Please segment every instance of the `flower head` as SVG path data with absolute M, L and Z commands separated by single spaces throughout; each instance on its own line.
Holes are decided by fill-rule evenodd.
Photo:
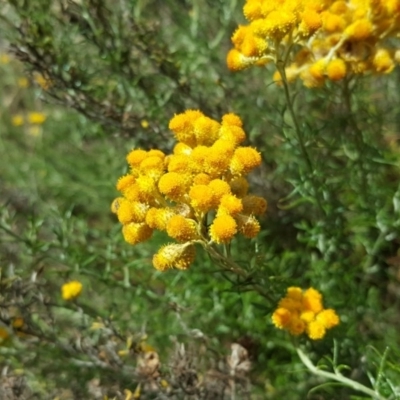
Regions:
M 83 285 L 78 281 L 71 281 L 62 285 L 61 290 L 62 297 L 63 299 L 68 301 L 76 299 L 81 293 L 82 291 Z
M 227 55 L 227 66 L 233 71 L 239 71 L 252 66 L 262 66 L 271 61 L 276 63 L 280 60 L 286 59 L 285 71 L 288 82 L 300 77 L 307 87 L 316 87 L 323 85 L 327 78 L 332 81 L 338 81 L 349 75 L 371 73 L 390 73 L 395 65 L 390 55 L 395 51 L 390 39 L 400 36 L 400 8 L 398 0 L 385 1 L 381 0 L 365 1 L 355 0 L 325 1 L 303 0 L 247 0 L 242 10 L 249 24 L 239 26 L 231 37 L 233 47 Z M 278 85 L 283 81 L 280 73 L 274 73 L 274 80 Z M 309 57 L 298 57 L 306 51 Z M 289 51 L 293 53 L 291 58 L 286 56 Z M 381 50 L 378 55 L 376 49 Z
M 112 202 L 111 209 L 123 226 L 122 231 L 125 241 L 134 245 L 150 239 L 154 230 L 163 231 L 178 243 L 163 246 L 153 258 L 153 264 L 156 269 L 164 271 L 170 268 L 187 269 L 194 259 L 194 243 L 200 243 L 207 247 L 209 243 L 224 244 L 230 242 L 238 232 L 248 238 L 254 238 L 260 231 L 260 224 L 255 218 L 266 210 L 266 201 L 259 197 L 248 195 L 249 185 L 245 176 L 261 163 L 261 157 L 256 149 L 239 146 L 246 138 L 241 119 L 234 113 L 225 114 L 220 122 L 213 120 L 197 110 L 188 110 L 183 113 L 175 115 L 171 120 L 169 126 L 178 142 L 174 147 L 173 153 L 168 155 L 156 149 L 149 150 L 137 149 L 131 150 L 126 158 L 131 170 L 119 179 L 116 186 L 121 195 Z
M 195 249 L 193 245 L 183 244 L 170 244 L 165 246 L 164 246 L 154 255 L 153 260 L 153 265 L 156 269 L 160 271 L 164 271 L 171 268 L 175 268 L 184 270 L 187 269 L 194 260 L 195 256 Z
M 340 320 L 336 313 L 333 309 L 323 309 L 321 293 L 314 289 L 310 288 L 304 291 L 297 287 L 289 287 L 286 296 L 280 300 L 278 307 L 274 312 L 272 316 L 272 322 L 277 328 L 287 330 L 293 335 L 299 335 L 305 332 L 313 340 L 322 339 L 325 335 L 327 330 L 339 324 Z

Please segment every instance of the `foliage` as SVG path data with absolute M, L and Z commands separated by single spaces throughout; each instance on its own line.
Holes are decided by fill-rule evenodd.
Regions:
M 354 76 L 350 60 L 345 60 L 347 74 L 332 78 L 332 68 L 319 70 L 322 78 L 312 89 L 290 79 L 291 64 L 280 63 L 284 53 L 288 62 L 304 41 L 288 46 L 287 36 L 280 36 L 268 65 L 232 74 L 225 64 L 235 29 L 245 23 L 239 1 L 68 0 L 4 0 L 0 14 L 0 30 L 7 35 L 0 48 L 0 183 L 0 333 L 1 399 L 81 399 L 185 398 L 320 399 L 380 398 L 395 399 L 400 397 L 398 353 L 399 341 L 399 230 L 400 220 L 398 83 L 399 73 L 394 55 L 399 42 L 384 31 L 392 65 L 383 76 L 370 73 Z M 209 221 L 196 220 L 205 233 L 193 264 L 186 270 L 158 271 L 151 266 L 154 253 L 172 236 L 180 243 L 182 227 L 154 233 L 151 239 L 132 246 L 125 242 L 110 204 L 118 194 L 114 187 L 117 177 L 127 173 L 124 157 L 135 149 L 172 154 L 174 143 L 168 125 L 188 109 L 197 109 L 215 122 L 233 113 L 239 116 L 247 135 L 245 148 L 257 148 L 263 163 L 246 177 L 252 193 L 269 201 L 266 215 L 257 215 L 261 230 L 250 238 L 233 235 L 222 241 Z M 280 300 L 295 286 L 299 290 L 311 287 L 323 294 L 325 311 L 334 309 L 341 323 L 329 330 L 321 341 L 299 336 L 291 340 L 288 332 L 276 329 L 271 318 L 278 307 L 286 309 Z M 382 44 L 375 38 L 362 37 L 376 50 Z M 398 10 L 398 1 L 376 2 Z M 238 40 L 236 32 L 233 45 L 246 52 Z M 249 0 L 245 8 L 247 19 L 253 2 Z M 219 219 L 210 207 L 208 217 Z M 347 9 L 345 18 L 355 23 Z M 338 47 L 337 58 L 345 51 Z

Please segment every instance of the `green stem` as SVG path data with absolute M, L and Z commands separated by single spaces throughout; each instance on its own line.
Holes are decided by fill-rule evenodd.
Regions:
M 302 362 L 307 368 L 310 372 L 318 376 L 338 382 L 357 391 L 361 392 L 370 396 L 374 399 L 379 400 L 388 400 L 375 391 L 359 383 L 344 376 L 338 371 L 333 372 L 324 371 L 315 366 L 304 352 L 300 348 L 296 347 L 296 350 Z
M 345 79 L 343 83 L 343 93 L 344 103 L 346 110 L 346 118 L 353 132 L 355 145 L 358 153 L 356 162 L 360 168 L 361 174 L 361 185 L 362 193 L 365 194 L 367 193 L 367 180 L 366 182 L 367 173 L 364 166 L 363 159 L 363 155 L 365 155 L 364 148 L 364 141 L 362 132 L 360 129 L 354 116 L 353 108 L 352 103 L 352 96 L 349 85 L 351 77 L 350 79 Z
M 197 243 L 201 244 L 206 251 L 217 263 L 223 267 L 225 271 L 231 272 L 236 275 L 242 278 L 247 279 L 250 277 L 246 270 L 242 269 L 239 265 L 230 258 L 225 256 L 219 252 L 216 248 L 209 244 L 204 241 L 200 241 Z M 259 294 L 270 301 L 273 305 L 274 300 L 266 290 L 260 285 L 256 283 L 251 284 L 252 289 Z
M 315 198 L 319 209 L 322 215 L 326 214 L 321 201 L 317 184 L 314 177 L 314 167 L 310 156 L 305 145 L 304 140 L 303 133 L 301 129 L 295 112 L 293 103 L 285 70 L 285 63 L 279 60 L 276 62 L 276 66 L 281 76 L 287 105 L 295 130 L 298 142 L 300 146 L 301 152 L 306 162 L 307 167 L 309 171 L 311 183 L 313 187 L 314 191 Z

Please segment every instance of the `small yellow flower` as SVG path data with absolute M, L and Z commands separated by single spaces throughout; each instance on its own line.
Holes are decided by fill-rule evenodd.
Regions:
M 211 177 L 207 174 L 205 173 L 199 173 L 193 177 L 193 184 L 198 185 L 209 185 L 211 181 Z
M 185 218 L 180 215 L 175 215 L 168 221 L 167 226 L 167 234 L 172 238 L 180 242 L 187 242 L 195 239 L 198 237 L 197 228 L 195 221 L 191 219 Z
M 286 328 L 289 324 L 291 320 L 291 314 L 289 310 L 285 308 L 281 307 L 276 309 L 272 316 L 272 321 L 275 326 L 280 329 L 282 329 Z
M 29 85 L 29 80 L 25 77 L 20 77 L 19 79 L 18 77 L 17 83 L 18 87 L 23 88 L 27 88 Z
M 202 117 L 197 118 L 193 125 L 195 135 L 197 140 L 197 144 L 200 145 L 211 146 L 217 139 L 219 134 L 220 124 L 216 121 L 210 118 L 205 116 L 200 116 Z
M 183 196 L 187 193 L 188 183 L 187 179 L 183 174 L 175 172 L 168 172 L 161 177 L 158 183 L 158 187 L 161 193 L 172 200 L 177 201 L 181 200 Z
M 262 215 L 266 212 L 267 208 L 267 201 L 263 198 L 259 196 L 252 195 L 248 195 L 244 197 L 243 197 L 242 201 L 243 207 L 243 213 L 249 215 L 255 215 L 257 216 Z
M 170 208 L 158 208 L 152 207 L 147 211 L 145 222 L 153 229 L 157 229 L 162 231 L 166 230 L 168 221 L 175 215 L 176 215 L 174 211 Z
M 305 322 L 298 317 L 298 315 L 294 315 L 291 319 L 290 323 L 289 324 L 288 329 L 291 334 L 295 336 L 301 335 L 305 331 L 306 327 L 306 326 Z
M 237 224 L 235 220 L 229 215 L 221 215 L 216 217 L 210 227 L 210 235 L 212 240 L 218 244 L 223 243 L 227 243 L 231 241 L 237 232 Z
M 318 315 L 316 319 L 327 329 L 329 329 L 339 324 L 339 318 L 336 313 L 333 309 L 328 309 L 321 311 Z
M 195 256 L 195 249 L 193 245 L 183 244 L 170 244 L 160 248 L 160 250 L 154 255 L 153 260 L 153 265 L 157 270 L 161 271 L 165 271 L 171 268 L 175 268 L 184 270 L 187 269 L 194 260 Z
M 151 237 L 153 233 L 153 229 L 145 223 L 130 223 L 123 226 L 122 231 L 125 241 L 133 245 L 143 242 L 147 240 Z
M 286 329 L 293 335 L 299 335 L 306 332 L 310 339 L 315 340 L 322 339 L 325 335 L 327 330 L 339 324 L 339 318 L 333 309 L 328 309 L 324 310 L 322 304 L 322 295 L 317 290 L 310 288 L 303 292 L 299 287 L 289 287 L 286 296 L 280 300 L 277 308 L 272 316 L 272 321 L 275 326 L 280 329 Z
M 52 84 L 52 83 L 51 79 L 41 74 L 36 72 L 35 74 L 34 72 L 34 81 L 44 90 L 48 90 Z
M 39 125 L 44 123 L 46 119 L 46 117 L 43 113 L 37 112 L 31 112 L 29 113 L 27 118 L 29 123 L 31 124 L 35 124 Z
M 215 199 L 214 194 L 211 188 L 205 185 L 193 185 L 189 192 L 189 196 L 191 200 L 191 205 L 196 211 L 203 212 L 207 212 L 215 206 Z
M 24 123 L 24 118 L 21 114 L 17 114 L 13 116 L 12 117 L 11 122 L 13 126 L 17 126 L 15 127 L 22 126 Z
M 243 125 L 241 118 L 237 115 L 233 113 L 227 113 L 229 114 L 225 114 L 222 118 L 222 125 L 235 126 L 240 127 L 240 129 Z
M 317 320 L 313 321 L 311 321 L 307 326 L 307 333 L 310 338 L 314 340 L 322 339 L 326 332 L 326 328 Z
M 248 183 L 245 178 L 238 176 L 249 172 L 261 162 L 260 154 L 256 150 L 249 147 L 237 147 L 246 138 L 241 119 L 233 113 L 225 114 L 220 123 L 204 115 L 199 110 L 188 110 L 183 113 L 174 116 L 170 121 L 169 127 L 179 141 L 175 146 L 172 154 L 166 155 L 158 149 L 148 150 L 134 149 L 125 157 L 131 168 L 129 173 L 119 178 L 116 186 L 122 195 L 114 200 L 110 210 L 117 215 L 119 221 L 123 226 L 122 231 L 125 241 L 133 245 L 149 239 L 154 229 L 165 232 L 171 237 L 181 243 L 164 246 L 153 258 L 153 266 L 161 271 L 171 268 L 187 269 L 194 259 L 193 241 L 205 243 L 210 239 L 218 244 L 227 243 L 239 232 L 249 238 L 255 237 L 260 231 L 259 223 L 254 216 L 266 208 L 266 201 L 254 201 L 255 205 L 246 215 L 241 197 L 247 197 Z M 232 168 L 237 175 L 233 175 Z
M 309 310 L 315 312 L 313 313 L 318 313 L 323 310 L 322 301 L 322 295 L 317 290 L 313 288 L 309 288 L 304 292 L 303 297 L 303 307 L 305 310 Z
M 145 150 L 139 149 L 134 149 L 130 152 L 129 152 L 126 158 L 127 161 L 129 165 L 133 168 L 138 167 L 141 163 L 147 156 L 147 152 Z
M 342 79 L 345 77 L 346 73 L 346 66 L 345 62 L 341 59 L 336 59 L 331 61 L 327 64 L 326 71 L 328 78 L 333 81 L 337 81 Z
M 370 21 L 366 19 L 362 19 L 356 21 L 345 29 L 345 35 L 350 39 L 356 41 L 360 41 L 368 39 L 371 35 L 372 33 L 373 27 Z
M 216 201 L 220 201 L 224 195 L 232 194 L 231 193 L 231 188 L 229 184 L 227 182 L 220 179 L 214 179 L 208 183 L 208 187 L 212 189 Z
M 223 125 L 220 132 L 221 136 L 220 137 L 221 140 L 229 143 L 225 143 L 225 147 L 226 146 L 230 143 L 234 144 L 233 145 L 232 147 L 236 146 L 243 142 L 246 138 L 246 135 L 242 127 L 235 125 Z
M 61 291 L 62 297 L 63 299 L 68 301 L 76 299 L 81 293 L 83 288 L 82 284 L 78 281 L 71 281 L 67 283 L 66 283 L 61 287 Z
M 252 58 L 246 57 L 237 50 L 236 49 L 232 49 L 228 52 L 227 59 L 227 65 L 230 70 L 234 71 L 238 71 L 243 70 L 249 67 L 253 64 L 253 60 L 251 59 Z
M 243 210 L 243 205 L 241 200 L 234 195 L 230 194 L 226 194 L 221 198 L 220 205 L 219 204 L 217 215 L 228 214 L 232 216 L 234 216 L 239 213 Z
M 180 114 L 174 116 L 171 120 L 169 124 L 169 129 L 173 131 L 177 140 L 191 147 L 197 146 L 197 142 L 194 130 L 193 123 L 199 118 L 203 116 L 201 112 L 197 110 L 188 110 L 184 113 Z
M 145 222 L 146 213 L 149 208 L 149 206 L 143 203 L 131 201 L 122 198 L 119 202 L 119 206 L 117 212 L 117 216 L 119 220 L 122 224 L 126 224 L 131 222 L 140 223 Z
M 9 55 L 5 53 L 1 53 L 0 56 L 0 64 L 5 65 L 9 63 L 11 59 Z
M 241 215 L 239 214 L 236 218 L 238 222 L 238 229 L 241 234 L 247 238 L 253 238 L 257 236 L 261 229 L 259 222 L 258 222 L 254 216 L 247 216 Z
M 240 147 L 236 149 L 233 157 L 230 164 L 230 169 L 233 175 L 245 175 L 252 171 L 255 168 L 261 164 L 261 156 L 259 152 L 253 148 L 249 147 Z
M 395 65 L 392 57 L 389 52 L 385 49 L 378 49 L 375 54 L 373 58 L 373 65 L 375 68 L 376 72 L 383 73 L 389 73 L 393 70 Z
M 147 129 L 149 127 L 149 123 L 148 121 L 144 119 L 145 120 L 141 120 L 141 124 L 142 128 Z
M 123 193 L 131 186 L 135 183 L 135 177 L 130 174 L 128 174 L 119 178 L 116 186 L 117 190 Z
M 141 173 L 148 174 L 152 176 L 154 176 L 154 174 L 158 175 L 158 173 L 161 177 L 161 175 L 164 171 L 164 163 L 163 158 L 156 156 L 149 156 L 143 160 L 140 164 L 139 166 L 139 170 Z

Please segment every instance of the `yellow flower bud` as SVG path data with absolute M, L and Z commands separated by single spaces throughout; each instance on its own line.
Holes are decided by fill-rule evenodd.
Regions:
M 253 64 L 253 60 L 250 58 L 246 57 L 237 50 L 236 49 L 232 49 L 228 52 L 227 59 L 227 65 L 230 70 L 234 71 L 238 71 L 243 70 L 249 67 Z
M 127 155 L 126 159 L 129 165 L 133 168 L 134 168 L 138 167 L 143 160 L 147 157 L 147 153 L 145 150 L 139 149 L 134 149 Z
M 180 142 L 175 145 L 173 150 L 173 154 L 178 155 L 182 154 L 189 155 L 192 153 L 192 148 L 183 143 Z
M 153 260 L 153 265 L 156 269 L 160 271 L 164 271 L 171 268 L 175 268 L 183 270 L 187 269 L 194 260 L 195 258 L 195 248 L 193 245 L 183 244 L 170 244 L 160 248 L 160 250 L 154 255 Z
M 326 328 L 318 321 L 316 320 L 310 322 L 307 327 L 307 334 L 311 339 L 316 340 L 323 338 L 326 332 Z
M 232 125 L 223 125 L 220 131 L 220 137 L 221 141 L 225 141 L 229 143 L 231 143 L 231 148 L 235 147 L 241 143 L 246 139 L 246 135 L 244 131 L 240 126 Z
M 233 113 L 227 113 L 229 114 L 225 114 L 222 118 L 222 125 L 225 126 L 236 126 L 242 128 L 243 124 L 241 118 L 237 115 Z
M 288 309 L 281 307 L 275 310 L 272 316 L 272 321 L 275 326 L 280 329 L 283 329 L 289 326 L 291 319 L 291 313 Z
M 246 4 L 245 4 L 243 8 L 243 12 L 245 17 L 248 21 L 253 21 L 257 19 L 263 18 L 263 14 L 261 8 L 261 4 L 263 4 L 259 1 L 250 1 L 248 0 Z
M 174 201 L 180 201 L 187 192 L 189 182 L 190 182 L 189 178 L 185 175 L 180 173 L 174 172 L 168 172 L 161 177 L 158 183 L 158 187 L 161 193 L 168 197 L 170 199 Z
M 118 191 L 122 192 L 123 193 L 130 187 L 134 184 L 136 179 L 135 178 L 134 176 L 130 174 L 126 174 L 118 179 L 116 187 Z
M 356 21 L 349 26 L 345 29 L 345 34 L 350 40 L 359 41 L 365 40 L 369 38 L 371 36 L 373 29 L 373 27 L 370 21 L 366 19 L 362 19 Z
M 149 239 L 152 235 L 153 229 L 149 227 L 146 223 L 130 223 L 123 226 L 122 231 L 125 241 L 132 245 L 136 245 L 137 244 L 145 241 Z
M 336 59 L 329 62 L 326 68 L 327 77 L 333 81 L 337 81 L 340 80 L 344 78 L 346 74 L 346 66 L 345 62 L 341 59 Z
M 125 200 L 125 198 L 121 197 L 117 197 L 119 198 L 114 199 L 111 205 L 111 212 L 116 213 L 118 213 L 117 212 L 119 208 L 120 202 Z
M 339 324 L 340 321 L 338 316 L 335 311 L 335 310 L 331 309 L 327 309 L 322 311 L 317 315 L 316 320 L 322 324 L 326 329 L 329 329 Z
M 196 223 L 194 220 L 186 218 L 180 215 L 176 215 L 171 217 L 167 224 L 167 234 L 171 237 L 179 242 L 187 242 L 196 239 L 198 235 Z
M 81 294 L 83 286 L 82 285 L 79 281 L 71 281 L 62 285 L 61 290 L 62 297 L 63 299 L 68 301 L 73 300 L 79 296 Z
M 220 124 L 216 121 L 206 116 L 202 116 L 195 121 L 193 125 L 196 138 L 197 138 L 197 144 L 200 145 L 211 146 L 218 138 L 219 134 Z
M 193 148 L 197 144 L 196 137 L 194 132 L 193 123 L 199 118 L 204 115 L 200 111 L 196 110 L 188 110 L 184 113 L 180 114 L 174 116 L 170 121 L 169 125 L 169 129 L 173 131 L 177 140 Z
M 166 230 L 168 222 L 172 217 L 176 214 L 173 209 L 169 208 L 159 208 L 151 207 L 147 212 L 145 220 L 146 224 L 153 229 L 157 229 L 161 231 Z
M 230 170 L 233 175 L 243 175 L 247 174 L 256 167 L 261 164 L 261 158 L 260 153 L 256 150 L 250 147 L 240 147 L 236 149 L 233 157 L 230 164 Z
M 239 213 L 243 210 L 243 206 L 242 201 L 235 196 L 236 195 L 229 194 L 225 194 L 221 199 L 219 207 L 218 206 L 217 216 L 220 215 L 227 214 L 233 216 L 234 216 Z
M 375 54 L 373 58 L 373 65 L 375 68 L 376 72 L 381 73 L 389 73 L 393 70 L 395 65 L 392 57 L 389 52 L 385 49 L 378 49 Z
M 263 198 L 258 196 L 252 195 L 248 195 L 244 197 L 243 197 L 242 201 L 243 205 L 243 214 L 250 215 L 258 215 L 256 216 L 262 215 L 266 212 L 267 208 L 267 201 Z
M 234 193 L 237 197 L 242 198 L 246 195 L 248 191 L 249 185 L 247 181 L 244 177 L 238 176 L 237 176 L 230 180 L 229 184 L 231 188 L 233 195 Z M 246 206 L 243 202 L 244 208 L 246 210 Z M 247 213 L 246 211 L 244 212 Z
M 306 36 L 310 36 L 316 32 L 322 25 L 322 20 L 320 14 L 313 10 L 307 9 L 302 13 L 301 18 L 302 20 L 298 30 Z
M 290 333 L 295 336 L 301 335 L 305 331 L 306 327 L 306 325 L 304 321 L 299 318 L 299 316 L 295 315 L 297 316 L 292 316 L 292 318 L 288 327 Z
M 198 185 L 207 185 L 210 183 L 211 179 L 211 178 L 208 174 L 204 173 L 198 173 L 193 179 L 193 184 Z
M 303 308 L 306 310 L 310 310 L 314 312 L 314 313 L 318 313 L 323 309 L 322 302 L 322 295 L 316 290 L 312 288 L 308 288 L 310 289 L 306 290 L 303 296 Z
M 223 243 L 227 243 L 231 241 L 234 236 L 237 232 L 237 224 L 235 220 L 229 215 L 221 215 L 216 217 L 210 227 L 210 235 L 212 240 L 218 244 Z
M 193 185 L 189 192 L 189 196 L 191 200 L 190 205 L 198 212 L 207 212 L 211 209 L 216 207 L 216 203 L 214 195 L 212 189 L 205 185 Z
M 253 238 L 257 236 L 260 231 L 261 228 L 259 223 L 255 217 L 251 216 L 248 216 L 240 215 L 236 217 L 238 222 L 238 229 L 241 234 L 247 238 Z
M 216 202 L 220 202 L 222 197 L 225 195 L 231 194 L 231 188 L 229 184 L 227 182 L 220 179 L 214 179 L 208 183 L 208 187 L 212 189 L 214 196 Z
M 192 170 L 192 164 L 193 164 L 192 160 L 190 156 L 185 154 L 181 154 L 177 155 L 173 155 L 169 158 L 168 163 L 168 171 L 170 172 L 183 173 L 181 174 L 186 173 Z
M 150 177 L 155 180 L 158 180 L 160 177 L 164 172 L 164 160 L 161 158 L 157 156 L 149 156 L 141 162 L 139 168 L 140 173 L 144 174 Z
M 336 326 L 339 322 L 339 318 L 333 309 L 324 310 L 322 306 L 322 296 L 317 290 L 310 288 L 304 292 L 299 287 L 290 287 L 287 291 L 287 295 L 279 301 L 278 307 L 272 315 L 272 321 L 277 328 L 289 330 L 290 334 L 297 335 L 306 332 L 309 337 L 314 340 L 320 339 L 325 335 L 326 330 Z

